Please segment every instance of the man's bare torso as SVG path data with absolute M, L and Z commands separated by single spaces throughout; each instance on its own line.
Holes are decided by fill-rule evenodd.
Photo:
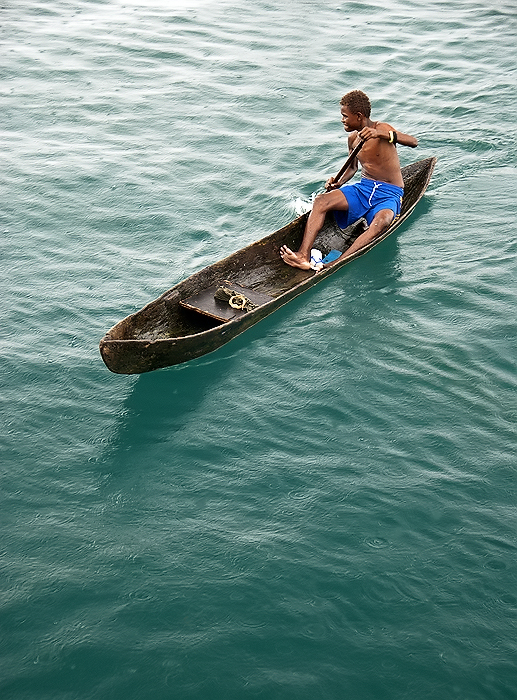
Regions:
M 372 138 L 365 142 L 358 155 L 358 159 L 362 169 L 362 177 L 365 178 L 384 182 L 398 186 L 403 188 L 404 184 L 400 169 L 400 163 L 396 149 L 384 139 Z M 358 132 L 355 132 L 349 136 L 349 148 L 353 149 L 359 142 Z M 373 128 L 394 129 L 389 124 L 376 122 Z

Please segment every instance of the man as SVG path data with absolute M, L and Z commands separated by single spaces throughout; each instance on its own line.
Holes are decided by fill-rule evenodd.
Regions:
M 369 99 L 363 92 L 356 90 L 346 94 L 341 100 L 341 118 L 345 131 L 351 134 L 348 139 L 349 154 L 363 140 L 363 145 L 358 155 L 338 181 L 331 177 L 326 184 L 327 192 L 316 197 L 307 221 L 303 239 L 299 250 L 295 253 L 286 246 L 281 246 L 280 255 L 286 264 L 306 270 L 311 269 L 310 252 L 316 237 L 323 225 L 327 212 L 333 211 L 338 225 L 345 228 L 363 216 L 369 226 L 341 256 L 322 267 L 329 267 L 363 247 L 386 230 L 400 211 L 404 185 L 396 147 L 396 143 L 414 148 L 419 144 L 415 137 L 395 130 L 389 123 L 370 120 L 371 108 Z M 362 167 L 362 180 L 356 184 L 343 186 L 358 171 L 358 161 Z

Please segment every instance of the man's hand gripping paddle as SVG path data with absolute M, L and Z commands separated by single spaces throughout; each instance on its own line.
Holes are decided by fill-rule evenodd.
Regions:
M 360 140 L 359 144 L 354 148 L 349 157 L 344 164 L 334 179 L 334 182 L 338 182 L 340 178 L 341 178 L 357 156 L 362 147 L 365 142 L 364 140 Z M 326 191 L 330 191 L 330 187 L 326 187 Z

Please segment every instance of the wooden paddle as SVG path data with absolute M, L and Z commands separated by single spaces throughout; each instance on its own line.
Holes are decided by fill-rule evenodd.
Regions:
M 339 181 L 339 180 L 343 175 L 351 164 L 358 154 L 362 147 L 365 142 L 364 140 L 360 140 L 358 145 L 354 148 L 349 157 L 344 164 L 334 179 L 335 181 Z M 326 191 L 331 191 L 327 186 Z

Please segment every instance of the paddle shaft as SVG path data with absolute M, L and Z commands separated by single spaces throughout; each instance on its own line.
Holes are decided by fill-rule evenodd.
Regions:
M 344 164 L 334 179 L 337 182 L 344 174 L 356 157 L 361 149 L 365 141 L 360 140 L 359 144 L 354 148 L 349 157 Z M 329 191 L 328 187 L 326 191 Z

